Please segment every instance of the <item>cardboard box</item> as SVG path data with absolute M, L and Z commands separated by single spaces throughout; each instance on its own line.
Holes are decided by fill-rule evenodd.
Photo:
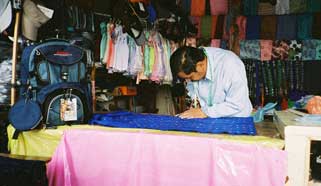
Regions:
M 137 91 L 136 87 L 128 86 L 119 86 L 115 88 L 113 92 L 113 96 L 135 96 L 137 95 Z

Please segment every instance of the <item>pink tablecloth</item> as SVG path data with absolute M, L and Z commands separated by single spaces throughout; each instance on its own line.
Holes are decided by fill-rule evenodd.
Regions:
M 47 169 L 47 173 L 50 185 L 63 186 L 63 185 L 86 186 L 102 185 L 107 186 L 190 186 L 203 186 L 207 185 L 216 186 L 244 186 L 284 186 L 286 174 L 286 154 L 284 151 L 252 145 L 235 143 L 211 138 L 146 133 L 142 132 L 116 132 L 92 130 L 71 130 L 65 132 L 60 144 L 48 165 Z

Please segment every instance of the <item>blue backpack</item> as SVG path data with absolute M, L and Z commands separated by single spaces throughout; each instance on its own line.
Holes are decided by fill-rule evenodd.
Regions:
M 88 64 L 87 59 L 87 53 L 81 48 L 66 41 L 56 40 L 58 41 L 48 41 L 35 45 L 28 46 L 23 50 L 20 71 L 20 80 L 21 84 L 20 93 L 20 99 L 29 99 L 38 104 L 41 109 L 42 121 L 46 126 L 51 127 L 59 125 L 69 124 L 73 123 L 80 124 L 86 123 L 90 117 L 92 112 L 91 105 L 91 93 L 90 74 L 91 64 Z M 18 130 L 26 130 L 34 128 L 38 124 L 34 123 L 26 121 L 23 123 L 16 123 L 12 122 L 13 126 Z M 69 106 L 72 106 L 72 117 L 68 119 L 64 118 L 64 113 L 70 110 Z M 27 113 L 19 113 L 16 111 L 8 118 L 13 118 L 20 117 Z M 69 104 L 62 104 L 68 102 Z

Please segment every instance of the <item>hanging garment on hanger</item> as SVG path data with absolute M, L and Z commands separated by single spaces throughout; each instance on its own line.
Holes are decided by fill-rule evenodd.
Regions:
M 137 45 L 136 44 L 135 40 L 131 37 L 127 37 L 129 49 L 128 71 L 128 75 L 132 76 L 136 76 L 137 74 L 143 70 L 142 64 L 143 60 L 142 51 L 142 47 Z
M 107 39 L 107 26 L 106 22 L 102 22 L 101 24 L 100 22 L 101 35 L 100 50 L 100 60 L 103 61 L 105 52 L 106 51 Z
M 110 38 L 109 38 L 108 42 L 108 46 L 105 48 L 108 49 L 105 54 L 106 62 L 106 67 L 107 69 L 111 69 L 112 68 L 112 64 L 114 59 L 115 47 L 113 40 L 114 39 L 113 36 L 116 25 L 113 23 L 114 24 L 110 24 L 109 31 Z
M 115 51 L 114 60 L 113 64 L 112 69 L 114 72 L 124 72 L 128 70 L 129 49 L 127 42 L 128 33 L 123 33 L 123 27 L 119 25 L 115 27 L 115 32 L 117 36 L 114 41 L 115 43 Z
M 162 60 L 163 52 L 163 47 L 161 44 L 161 39 L 158 33 L 156 32 L 154 32 L 153 37 L 153 43 L 155 50 L 155 62 L 153 66 L 153 68 L 150 79 L 153 81 L 157 82 L 161 82 L 162 81 L 165 74 L 164 65 L 164 61 Z
M 171 52 L 170 45 L 169 41 L 162 37 L 161 39 L 161 43 L 163 48 L 164 55 L 163 56 L 164 65 L 165 73 L 163 83 L 166 84 L 172 84 L 173 78 L 171 71 L 170 64 L 170 60 Z
M 113 27 L 113 25 L 112 25 L 113 23 L 107 23 L 106 26 L 106 44 L 103 56 L 102 63 L 106 65 L 106 69 L 107 67 L 107 61 L 109 57 L 110 53 L 110 47 L 112 43 L 110 42 L 112 42 L 111 39 L 111 31 Z

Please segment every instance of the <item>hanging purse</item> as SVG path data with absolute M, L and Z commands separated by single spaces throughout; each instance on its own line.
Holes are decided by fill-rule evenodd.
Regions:
M 19 131 L 25 131 L 33 129 L 37 127 L 40 123 L 42 119 L 42 114 L 40 106 L 37 102 L 30 98 L 29 94 L 27 93 L 26 92 L 26 97 L 23 99 L 21 99 L 14 104 L 10 110 L 8 116 L 10 121 L 12 125 L 16 130 L 15 134 L 14 134 L 13 138 L 16 139 Z

